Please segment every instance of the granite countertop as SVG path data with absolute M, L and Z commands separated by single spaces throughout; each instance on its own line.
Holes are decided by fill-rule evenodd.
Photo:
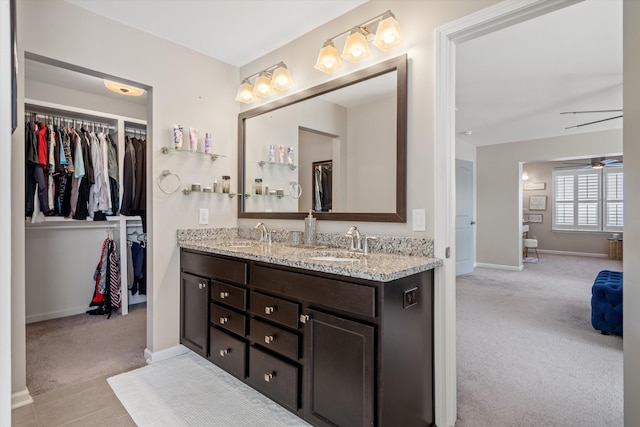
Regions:
M 178 247 L 216 254 L 232 256 L 244 259 L 264 262 L 280 265 L 376 281 L 387 282 L 442 266 L 442 260 L 426 256 L 406 255 L 391 253 L 370 253 L 352 252 L 340 247 L 317 246 L 313 248 L 302 246 L 294 246 L 284 242 L 267 243 L 249 239 L 184 239 L 178 239 Z

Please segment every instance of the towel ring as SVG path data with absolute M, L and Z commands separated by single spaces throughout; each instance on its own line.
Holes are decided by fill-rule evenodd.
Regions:
M 157 179 L 157 184 L 160 190 L 165 193 L 168 194 L 172 194 L 179 190 L 181 186 L 181 180 L 179 176 L 175 173 L 170 171 L 171 170 L 163 170 Z M 176 188 L 170 191 L 169 191 L 164 188 L 163 188 L 161 183 L 163 179 L 170 175 L 172 175 L 176 177 L 178 182 Z

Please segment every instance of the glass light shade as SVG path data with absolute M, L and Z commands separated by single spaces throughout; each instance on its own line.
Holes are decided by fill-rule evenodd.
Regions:
M 370 56 L 369 46 L 365 36 L 359 28 L 354 28 L 346 40 L 342 55 L 342 58 L 355 63 Z
M 379 23 L 374 40 L 372 44 L 384 51 L 387 51 L 403 43 L 403 39 L 399 24 L 395 19 L 391 12 L 386 12 L 383 20 Z
M 139 88 L 120 83 L 104 79 L 104 83 L 106 88 L 113 92 L 129 96 L 141 96 L 146 90 Z
M 245 79 L 239 88 L 235 100 L 241 102 L 249 104 L 255 101 L 257 99 L 253 93 L 253 86 L 250 84 L 248 79 Z
M 327 41 L 320 50 L 315 67 L 313 67 L 317 69 L 326 73 L 330 73 L 339 69 L 342 68 L 342 63 L 341 65 L 339 54 L 333 43 L 331 41 Z
M 287 69 L 286 65 L 282 64 L 277 68 L 273 72 L 271 80 L 271 84 L 273 89 L 277 91 L 284 91 L 292 87 L 293 83 L 290 71 Z
M 271 85 L 271 78 L 263 71 L 256 80 L 254 84 L 253 93 L 258 97 L 264 98 L 272 95 L 275 93 Z

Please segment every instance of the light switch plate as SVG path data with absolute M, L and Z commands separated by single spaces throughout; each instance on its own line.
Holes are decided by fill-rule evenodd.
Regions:
M 209 212 L 207 208 L 200 208 L 199 213 L 199 224 L 202 225 L 207 225 L 209 221 L 208 220 Z
M 425 209 L 413 209 L 412 213 L 412 221 L 413 231 L 426 231 L 426 213 Z

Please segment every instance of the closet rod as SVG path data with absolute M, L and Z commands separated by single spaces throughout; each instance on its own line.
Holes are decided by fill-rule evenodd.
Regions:
M 26 226 L 25 229 L 29 230 L 31 229 L 36 230 L 34 229 L 46 230 L 65 229 L 69 230 L 72 229 L 101 229 L 118 228 L 119 226 L 118 224 L 114 224 L 96 225 L 92 224 L 90 225 L 46 225 L 30 226 Z
M 114 131 L 117 130 L 115 126 L 109 123 L 86 118 L 86 119 L 73 118 L 57 114 L 51 114 L 27 111 L 25 111 L 25 116 L 29 121 L 34 118 L 39 121 L 44 121 L 47 125 L 52 123 L 58 125 L 66 123 L 67 125 L 72 122 L 75 128 L 78 124 L 97 127 L 102 128 L 107 128 Z

